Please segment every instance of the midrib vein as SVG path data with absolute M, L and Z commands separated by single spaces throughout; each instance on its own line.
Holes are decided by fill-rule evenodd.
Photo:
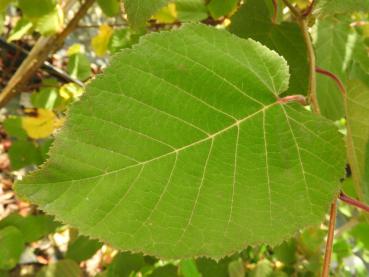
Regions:
M 225 128 L 222 129 L 204 138 L 174 150 L 158 156 L 154 158 L 141 162 L 122 168 L 107 172 L 106 173 L 93 176 L 75 180 L 71 180 L 61 181 L 49 183 L 41 183 L 44 184 L 52 184 L 72 182 L 84 181 L 96 178 L 100 178 L 104 176 L 116 173 L 122 172 L 122 171 L 152 162 L 180 152 L 187 149 L 202 143 L 214 138 L 224 133 L 233 128 L 238 126 L 249 119 L 250 119 L 262 112 L 264 112 L 270 108 L 276 105 L 281 105 L 280 103 L 276 102 L 265 106 L 261 109 L 239 120 Z

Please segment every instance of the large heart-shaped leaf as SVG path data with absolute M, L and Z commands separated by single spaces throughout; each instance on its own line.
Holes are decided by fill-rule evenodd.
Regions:
M 274 52 L 254 41 L 241 39 L 225 31 L 201 25 L 187 25 L 175 31 L 151 34 L 142 38 L 139 44 L 116 55 L 105 73 L 90 84 L 84 97 L 71 108 L 66 125 L 57 137 L 48 162 L 41 169 L 17 184 L 16 189 L 19 195 L 37 204 L 48 213 L 54 214 L 59 219 L 79 228 L 83 234 L 102 239 L 119 248 L 169 258 L 196 256 L 209 256 L 217 258 L 241 249 L 247 245 L 262 243 L 276 244 L 306 225 L 319 223 L 337 192 L 339 179 L 344 173 L 344 152 L 342 139 L 331 122 L 307 111 L 297 104 L 281 102 L 278 95 L 287 89 L 289 76 L 286 62 Z

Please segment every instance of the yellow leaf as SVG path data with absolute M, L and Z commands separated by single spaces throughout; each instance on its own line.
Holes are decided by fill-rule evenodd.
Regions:
M 68 56 L 71 56 L 75 54 L 83 53 L 84 51 L 84 46 L 78 43 L 76 43 L 72 45 L 68 48 L 67 53 Z
M 59 127 L 63 124 L 62 120 L 58 119 L 53 111 L 42 109 L 37 109 L 37 117 L 31 116 L 26 116 L 22 117 L 22 125 L 23 129 L 27 132 L 28 136 L 34 139 L 38 139 L 45 138 L 49 136 L 53 133 L 54 129 Z
M 101 25 L 99 29 L 99 33 L 94 37 L 92 39 L 91 44 L 92 48 L 98 57 L 99 56 L 103 56 L 106 54 L 111 36 L 113 32 L 113 29 L 108 25 L 105 24 Z
M 162 23 L 167 23 L 165 24 L 173 23 L 175 22 L 177 18 L 177 14 L 176 7 L 174 3 L 170 3 L 169 5 L 163 8 L 156 13 L 153 17 L 157 22 Z
M 60 87 L 59 92 L 60 96 L 66 100 L 75 100 L 79 98 L 83 93 L 84 92 L 83 88 L 76 84 L 72 83 L 67 83 Z

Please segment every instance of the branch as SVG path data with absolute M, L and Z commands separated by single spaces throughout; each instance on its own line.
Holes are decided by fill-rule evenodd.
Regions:
M 316 72 L 326 76 L 330 78 L 334 81 L 335 81 L 339 89 L 343 96 L 344 97 L 346 97 L 347 93 L 345 87 L 342 82 L 336 75 L 329 71 L 321 68 L 320 67 L 316 67 Z
M 293 15 L 297 18 L 301 18 L 301 11 L 291 3 L 287 0 L 283 0 L 284 4 L 289 8 Z
M 302 16 L 305 17 L 309 16 L 312 12 L 313 9 L 316 2 L 316 0 L 312 0 L 309 6 L 303 11 Z
M 325 251 L 324 262 L 323 264 L 322 277 L 329 277 L 330 262 L 331 260 L 332 251 L 333 247 L 334 231 L 336 219 L 336 215 L 337 209 L 336 205 L 336 200 L 334 200 L 334 201 L 331 205 L 329 221 L 328 233 Z
M 65 82 L 73 82 L 81 86 L 84 86 L 84 83 L 70 76 L 65 72 L 49 63 L 49 62 L 45 61 L 41 67 L 41 68 L 47 72 L 51 75 L 55 77 L 60 81 Z M 0 37 L 0 47 L 5 49 L 13 53 L 20 53 L 21 57 L 20 56 L 21 60 L 24 60 L 29 54 L 29 52 L 23 48 L 17 45 L 10 43 L 7 42 L 7 41 Z
M 343 192 L 341 191 L 338 198 L 342 201 L 350 205 L 360 209 L 368 213 L 369 213 L 369 206 L 355 199 L 350 197 Z
M 27 57 L 22 63 L 16 72 L 12 77 L 0 95 L 0 107 L 5 106 L 15 95 L 16 97 L 18 91 L 33 75 L 42 65 L 47 59 L 49 55 L 62 46 L 66 37 L 78 26 L 78 23 L 84 16 L 95 0 L 86 0 L 81 6 L 73 18 L 61 33 L 48 37 L 41 37 L 36 43 Z M 77 0 L 71 0 L 64 5 L 65 9 L 68 10 Z

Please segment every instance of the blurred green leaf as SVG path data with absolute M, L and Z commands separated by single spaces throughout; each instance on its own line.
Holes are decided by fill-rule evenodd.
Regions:
M 91 76 L 91 71 L 90 62 L 86 55 L 81 53 L 77 53 L 70 56 L 69 59 L 67 67 L 67 71 L 73 78 L 78 79 L 83 81 L 87 79 Z
M 79 266 L 75 261 L 69 260 L 61 260 L 54 263 L 52 263 L 42 268 L 36 275 L 36 277 L 79 277 L 83 276 L 81 270 Z
M 286 265 L 294 264 L 296 262 L 297 258 L 297 249 L 296 242 L 293 238 L 290 241 L 284 242 L 280 245 L 273 248 L 275 258 L 279 261 Z
M 97 2 L 100 7 L 106 16 L 112 17 L 118 15 L 120 12 L 120 0 L 97 0 Z
M 107 273 L 107 277 L 114 277 L 118 276 L 120 277 L 124 277 L 133 276 L 130 274 L 139 272 L 141 268 L 143 268 L 146 264 L 145 260 L 143 255 L 139 254 L 133 254 L 129 253 L 125 252 L 127 253 L 120 253 L 114 258 L 113 262 L 109 265 Z
M 169 264 L 164 266 L 155 268 L 152 273 L 147 276 L 149 277 L 175 277 L 180 276 L 177 272 L 177 267 L 171 264 Z M 205 277 L 207 276 L 202 276 Z
M 9 226 L 4 228 L 0 228 L 0 269 L 9 270 L 16 266 L 23 251 L 25 247 L 25 243 L 23 238 L 23 234 L 16 228 L 12 226 Z
M 54 34 L 62 30 L 64 19 L 63 11 L 59 5 L 57 5 L 52 11 L 36 19 L 34 24 L 35 26 L 35 30 L 42 34 L 42 35 L 46 36 Z
M 351 229 L 350 234 L 358 241 L 356 242 L 362 243 L 364 247 L 368 250 L 369 250 L 369 224 L 365 222 L 366 223 L 360 223 L 353 228 Z
M 352 253 L 352 245 L 346 240 L 342 238 L 339 238 L 334 241 L 333 250 L 333 254 L 338 261 L 340 262 L 344 259 L 343 258 L 350 256 Z
M 217 262 L 211 259 L 204 258 L 200 258 L 196 260 L 197 267 L 199 271 L 203 277 L 228 277 L 228 267 L 229 263 L 233 261 L 236 258 L 232 257 L 227 257 Z
M 124 4 L 125 10 L 127 14 L 129 22 L 134 29 L 139 29 L 145 26 L 146 21 L 153 15 L 163 7 L 167 5 L 171 0 L 123 0 Z
M 211 0 L 207 6 L 210 13 L 213 18 L 218 18 L 224 16 L 226 16 L 230 14 L 236 10 L 239 2 L 239 0 Z
M 347 45 L 349 37 L 350 27 L 346 19 L 342 20 L 337 20 L 333 18 L 318 21 L 315 34 L 316 38 L 315 45 L 317 66 L 326 70 L 336 75 L 342 82 L 346 83 L 346 77 L 344 64 L 346 55 Z M 337 84 L 330 78 L 321 74 L 317 74 L 317 95 L 320 108 L 321 114 L 330 119 L 337 120 L 344 116 L 343 98 L 341 93 L 338 88 Z
M 228 264 L 228 269 L 229 277 L 244 277 L 245 275 L 245 267 L 242 260 L 240 259 L 238 259 L 233 261 Z
M 316 9 L 319 15 L 325 16 L 341 14 L 348 14 L 356 12 L 369 12 L 369 0 L 319 0 L 317 4 L 315 9 Z
M 88 238 L 89 237 L 83 236 L 79 236 L 74 240 L 69 242 L 68 249 L 65 255 L 66 258 L 69 259 L 79 262 L 86 260 L 93 256 L 97 251 L 98 249 L 102 247 L 102 243 L 96 240 Z
M 4 12 L 10 3 L 14 2 L 14 0 L 1 0 L 0 3 L 0 13 Z
M 266 259 L 261 259 L 256 265 L 255 269 L 251 271 L 250 277 L 265 277 L 272 276 L 273 271 L 273 267 L 270 261 Z
M 22 122 L 21 117 L 17 116 L 10 116 L 3 122 L 3 126 L 8 135 L 13 138 L 24 139 L 28 137 L 27 133 L 26 132 L 23 128 L 22 126 Z
M 206 19 L 208 16 L 206 5 L 204 0 L 175 0 L 177 13 L 178 20 L 184 22 L 191 22 L 200 21 Z
M 111 53 L 115 53 L 125 48 L 127 48 L 134 44 L 138 42 L 139 37 L 141 36 L 140 34 L 135 32 L 128 28 L 124 28 L 120 29 L 115 29 L 111 37 L 109 44 L 109 50 Z
M 54 87 L 44 87 L 46 88 L 42 88 L 37 92 L 32 93 L 31 98 L 31 102 L 34 107 L 39 108 L 50 110 L 52 110 L 56 105 L 59 96 L 58 89 Z
M 35 143 L 29 140 L 25 139 L 18 139 L 13 141 L 8 153 L 11 163 L 11 167 L 13 170 L 17 170 L 26 166 L 42 164 L 43 160 L 39 150 Z
M 45 15 L 53 11 L 55 8 L 58 2 L 57 0 L 18 0 L 18 5 L 21 10 L 22 10 L 23 14 L 29 17 L 40 17 Z
M 306 46 L 299 27 L 296 23 L 288 22 L 283 22 L 280 24 L 273 24 L 271 19 L 272 15 L 270 8 L 272 1 L 266 0 L 248 0 L 238 11 L 232 18 L 232 22 L 230 27 L 230 31 L 238 36 L 245 38 L 251 38 L 260 42 L 278 53 L 285 58 L 289 66 L 291 76 L 288 90 L 283 94 L 307 94 L 309 72 L 308 67 Z
M 21 39 L 21 38 L 31 30 L 33 26 L 32 22 L 25 18 L 21 18 L 17 23 L 16 25 L 11 31 L 9 35 L 8 40 L 10 42 Z
M 189 260 L 188 259 L 184 260 L 181 260 L 179 265 L 179 269 L 182 276 L 185 277 L 201 277 L 201 275 L 198 270 L 196 264 L 193 260 Z
M 15 227 L 19 229 L 25 242 L 32 242 L 36 241 L 49 234 L 55 232 L 56 228 L 61 225 L 53 220 L 52 216 L 45 215 L 29 215 L 25 217 L 15 213 L 8 216 L 0 221 L 0 228 L 11 226 Z

